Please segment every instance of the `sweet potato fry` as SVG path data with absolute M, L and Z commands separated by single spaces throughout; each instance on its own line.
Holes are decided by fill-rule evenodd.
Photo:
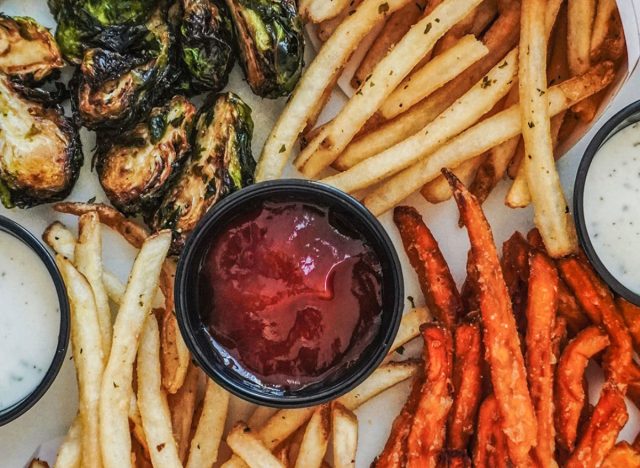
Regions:
M 558 314 L 565 318 L 570 335 L 575 336 L 580 331 L 589 325 L 589 320 L 580 307 L 575 297 L 563 280 L 560 280 L 558 287 Z
M 524 335 L 526 328 L 526 317 L 525 312 L 528 286 L 529 264 L 529 252 L 530 246 L 524 238 L 519 232 L 515 232 L 508 240 L 503 243 L 502 256 L 501 264 L 505 283 L 509 292 L 518 329 L 521 335 Z
M 482 403 L 479 410 L 475 443 L 473 449 L 473 465 L 477 468 L 484 468 L 505 467 L 509 465 L 509 458 L 506 443 L 506 437 L 501 428 L 501 419 L 498 404 L 494 395 L 489 395 Z
M 502 419 L 502 428 L 506 436 L 511 460 L 516 464 L 528 462 L 530 449 L 536 444 L 536 418 L 526 382 L 526 371 L 509 295 L 503 276 L 491 230 L 478 202 L 462 184 L 447 170 L 443 170 L 451 185 L 462 219 L 466 225 L 479 276 L 479 294 L 486 358 L 490 367 L 491 379 Z
M 554 325 L 557 305 L 557 295 L 558 273 L 552 260 L 545 254 L 539 251 L 533 251 L 529 258 L 530 268 L 526 314 L 527 319 L 526 346 L 526 358 L 529 386 L 537 420 L 537 441 L 534 453 L 536 459 L 540 466 L 548 467 L 553 465 L 555 448 L 554 438 L 553 401 L 553 363 L 552 330 Z
M 640 453 L 631 445 L 627 442 L 623 441 L 615 445 L 613 449 L 608 453 L 601 467 L 604 468 L 617 468 L 619 467 L 636 468 L 640 467 Z
M 446 466 L 449 468 L 472 468 L 472 463 L 470 458 L 466 451 L 461 452 L 447 452 L 446 457 Z
M 391 431 L 384 448 L 372 464 L 372 468 L 400 468 L 404 467 L 407 461 L 407 440 L 413 421 L 418 402 L 420 398 L 423 381 L 422 374 L 414 379 L 411 392 L 400 413 L 395 419 L 392 426 Z
M 559 361 L 567 341 L 567 322 L 565 318 L 556 314 L 555 322 L 552 331 L 552 337 L 551 335 L 552 344 L 551 349 L 553 353 L 553 368 L 555 374 L 555 369 L 556 365 Z
M 462 302 L 451 273 L 435 239 L 417 211 L 413 207 L 403 206 L 394 209 L 394 221 L 399 231 L 410 262 L 417 273 L 420 281 L 420 285 L 431 313 L 451 331 L 462 312 Z
M 580 332 L 567 346 L 562 354 L 556 370 L 554 401 L 556 410 L 555 419 L 555 426 L 557 433 L 556 439 L 561 447 L 568 452 L 572 452 L 575 446 L 580 418 L 586 399 L 583 383 L 584 373 L 589 360 L 609 345 L 609 338 L 599 327 L 591 326 Z
M 453 375 L 454 399 L 449 418 L 449 422 L 447 430 L 447 451 L 465 451 L 473 434 L 476 415 L 480 402 L 482 391 L 481 360 L 482 362 L 481 335 L 479 325 L 472 323 L 462 323 L 455 330 L 454 344 L 455 348 Z
M 424 327 L 422 332 L 425 343 L 425 380 L 421 388 L 421 393 L 407 441 L 407 468 L 425 468 L 438 466 L 439 460 L 444 446 L 446 435 L 446 423 L 452 403 L 451 384 L 453 361 L 453 345 L 450 332 L 443 325 L 429 324 Z
M 601 465 L 608 454 L 614 446 L 619 433 L 629 419 L 622 391 L 615 384 L 606 383 L 603 388 L 600 397 L 589 422 L 578 444 L 566 464 L 566 468 L 591 467 L 596 467 Z
M 479 309 L 478 290 L 477 283 L 478 285 L 478 277 L 477 270 L 471 249 L 468 253 L 466 266 L 467 276 L 461 290 L 461 297 L 465 312 L 466 310 L 467 315 L 476 313 Z
M 606 378 L 618 384 L 625 384 L 629 379 L 629 372 L 632 362 L 633 348 L 630 334 L 609 290 L 586 262 L 575 257 L 569 257 L 558 260 L 559 267 L 563 278 L 575 295 L 582 308 L 594 324 L 601 324 L 609 336 L 611 346 L 602 360 Z
M 616 299 L 616 303 L 622 315 L 628 330 L 632 338 L 634 347 L 637 353 L 640 349 L 640 307 L 634 305 L 620 297 Z

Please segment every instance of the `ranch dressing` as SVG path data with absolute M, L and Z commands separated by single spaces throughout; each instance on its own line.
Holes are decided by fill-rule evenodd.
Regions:
M 47 372 L 56 351 L 60 324 L 59 304 L 53 282 L 46 268 L 37 255 L 26 245 L 11 235 L 0 231 L 0 411 L 10 407 L 30 394 L 40 383 Z
M 640 293 L 640 123 L 635 123 L 621 130 L 610 138 L 598 151 L 592 161 L 585 181 L 584 198 L 584 215 L 589 237 L 598 257 L 610 273 L 623 285 L 635 293 Z

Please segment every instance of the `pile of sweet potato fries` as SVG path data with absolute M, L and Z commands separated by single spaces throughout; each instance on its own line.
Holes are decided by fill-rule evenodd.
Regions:
M 434 238 L 415 208 L 397 207 L 393 215 L 410 261 L 416 271 L 427 304 L 435 320 L 420 326 L 424 344 L 424 370 L 414 379 L 412 392 L 394 423 L 386 446 L 374 463 L 374 467 L 497 466 L 536 466 L 601 467 L 640 466 L 640 443 L 615 442 L 628 419 L 625 395 L 636 405 L 640 405 L 640 374 L 632 355 L 640 344 L 640 309 L 612 294 L 581 254 L 554 260 L 547 254 L 537 229 L 530 232 L 526 239 L 518 232 L 504 243 L 501 262 L 492 234 L 479 202 L 451 172 L 444 170 L 471 240 L 466 280 L 460 293 Z M 595 407 L 589 404 L 585 372 L 589 362 L 601 366 L 605 380 Z

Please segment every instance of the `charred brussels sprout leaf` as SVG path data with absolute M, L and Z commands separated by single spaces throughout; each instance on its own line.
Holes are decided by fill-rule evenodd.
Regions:
M 47 77 L 64 66 L 61 53 L 53 37 L 48 30 L 31 18 L 25 17 L 10 17 L 0 13 L 0 72 L 13 77 L 28 81 L 39 81 Z
M 231 13 L 238 41 L 241 63 L 249 84 L 254 92 L 260 96 L 272 98 L 288 95 L 294 88 L 300 77 L 303 68 L 304 42 L 302 24 L 297 12 L 294 0 L 226 0 Z
M 229 74 L 233 66 L 235 57 L 233 28 L 226 7 L 217 0 L 182 0 L 182 16 L 179 28 L 179 52 L 182 60 L 191 77 L 196 88 L 203 90 L 220 91 L 227 83 Z
M 65 118 L 61 107 L 49 107 L 27 99 L 18 92 L 6 76 L 0 74 L 0 199 L 6 207 L 20 206 L 24 208 L 48 202 L 61 200 L 68 195 L 78 177 L 83 158 L 77 130 L 69 119 Z
M 90 49 L 85 52 L 80 68 L 76 72 L 72 85 L 75 89 L 73 104 L 81 123 L 91 129 L 111 129 L 131 126 L 147 113 L 153 104 L 154 98 L 162 93 L 168 84 L 167 76 L 170 70 L 170 55 L 171 39 L 169 29 L 159 10 L 147 23 L 145 35 L 124 53 L 108 49 L 98 48 Z
M 190 147 L 189 140 L 196 109 L 187 99 L 181 96 L 176 96 L 165 106 L 153 108 L 145 122 L 140 123 L 129 131 L 115 138 L 110 134 L 99 135 L 98 146 L 95 157 L 97 170 L 101 184 L 113 205 L 127 214 L 148 214 L 157 207 L 169 184 L 180 170 L 189 152 Z
M 173 252 L 179 252 L 189 234 L 209 208 L 223 197 L 252 183 L 255 164 L 251 151 L 251 143 L 253 128 L 250 109 L 239 97 L 232 93 L 226 93 L 211 98 L 199 112 L 194 129 L 194 150 L 182 173 L 165 197 L 150 224 L 154 230 L 171 229 L 174 234 Z

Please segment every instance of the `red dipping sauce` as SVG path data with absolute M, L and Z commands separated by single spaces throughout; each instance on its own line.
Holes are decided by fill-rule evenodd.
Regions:
M 277 390 L 294 391 L 335 376 L 355 362 L 371 343 L 379 331 L 382 311 L 382 271 L 378 257 L 363 238 L 347 226 L 347 222 L 334 217 L 328 208 L 301 202 L 263 202 L 251 211 L 239 215 L 214 238 L 202 264 L 200 283 L 201 316 L 209 331 L 213 344 L 231 366 L 253 381 Z

